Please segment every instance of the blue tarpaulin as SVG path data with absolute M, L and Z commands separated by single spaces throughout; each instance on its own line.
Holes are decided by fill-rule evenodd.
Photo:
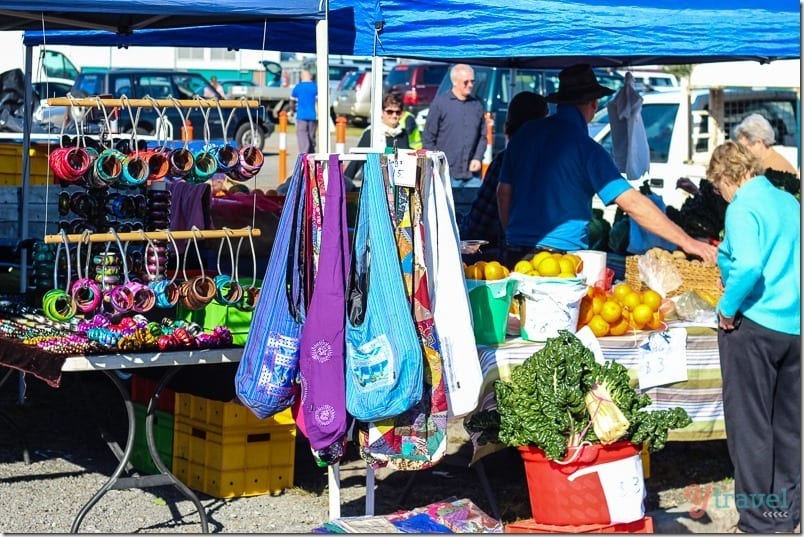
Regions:
M 355 0 L 356 54 L 431 59 L 512 66 L 561 67 L 582 61 L 598 66 L 665 64 L 684 64 L 743 59 L 767 60 L 800 57 L 800 3 L 788 0 L 423 0 Z M 379 23 L 382 29 L 375 40 L 375 27 Z

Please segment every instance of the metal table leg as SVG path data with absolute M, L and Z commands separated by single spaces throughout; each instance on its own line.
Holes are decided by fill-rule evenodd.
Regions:
M 128 434 L 126 444 L 118 465 L 110 478 L 81 509 L 77 515 L 71 527 L 71 533 L 77 533 L 81 523 L 86 515 L 107 491 L 114 489 L 145 488 L 156 486 L 171 485 L 176 488 L 195 505 L 200 517 L 202 533 L 208 533 L 208 523 L 205 509 L 194 492 L 176 478 L 163 464 L 158 454 L 153 434 L 153 419 L 157 401 L 159 396 L 172 377 L 180 370 L 182 366 L 173 366 L 167 370 L 161 379 L 154 394 L 150 399 L 146 414 L 145 426 L 146 440 L 151 457 L 160 474 L 137 477 L 120 477 L 124 470 L 128 466 L 133 449 L 136 421 L 133 404 L 131 400 L 129 391 L 119 378 L 114 371 L 105 370 L 103 371 L 122 395 L 128 419 Z

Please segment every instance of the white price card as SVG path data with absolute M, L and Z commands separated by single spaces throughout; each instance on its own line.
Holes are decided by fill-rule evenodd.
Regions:
M 639 348 L 640 356 L 638 370 L 639 380 L 639 388 L 643 390 L 654 387 L 688 380 L 687 371 L 686 344 L 687 331 L 683 328 L 672 328 L 662 332 L 652 332 L 647 339 Z
M 412 187 L 416 187 L 417 171 L 417 157 L 415 153 L 400 151 L 393 162 L 392 169 L 392 182 L 394 186 Z
M 576 332 L 576 336 L 593 354 L 595 361 L 599 364 L 603 365 L 606 361 L 599 342 L 597 338 L 588 326 L 584 325 L 581 329 Z

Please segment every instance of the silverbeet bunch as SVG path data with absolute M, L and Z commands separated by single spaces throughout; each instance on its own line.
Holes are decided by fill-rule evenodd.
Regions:
M 598 364 L 590 350 L 572 333 L 562 330 L 557 337 L 546 340 L 546 345 L 513 370 L 510 381 L 497 380 L 494 385 L 498 410 L 478 413 L 467 422 L 467 430 L 482 433 L 480 441 L 497 441 L 510 446 L 534 446 L 542 449 L 549 460 L 557 460 L 566 457 L 568 448 L 586 442 L 607 444 L 621 440 L 629 440 L 635 444 L 644 443 L 652 453 L 665 447 L 669 430 L 687 426 L 691 421 L 685 410 L 679 407 L 667 410 L 653 411 L 644 410 L 652 401 L 647 394 L 638 394 L 630 384 L 627 369 L 614 361 Z

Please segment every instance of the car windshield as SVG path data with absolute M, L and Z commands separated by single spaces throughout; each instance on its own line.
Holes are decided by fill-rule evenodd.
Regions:
M 354 90 L 356 85 L 360 79 L 361 71 L 353 71 L 346 74 L 340 84 L 338 89 L 345 90 Z
M 412 71 L 408 65 L 398 65 L 389 73 L 386 79 L 386 85 L 389 86 L 404 85 L 409 83 L 409 78 Z

